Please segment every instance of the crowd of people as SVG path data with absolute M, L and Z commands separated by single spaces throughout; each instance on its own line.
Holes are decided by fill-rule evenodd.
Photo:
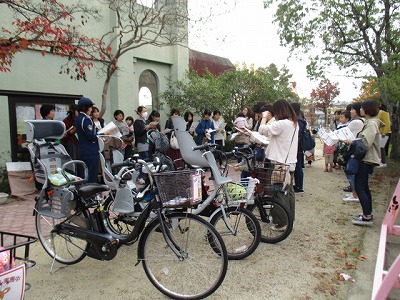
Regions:
M 309 130 L 314 133 L 305 119 L 299 103 L 290 103 L 280 98 L 271 105 L 260 101 L 252 108 L 245 106 L 238 114 L 232 125 L 236 133 L 233 140 L 236 147 L 251 145 L 257 161 L 287 164 L 289 168 L 290 180 L 286 187 L 287 193 L 278 193 L 278 197 L 288 204 L 294 220 L 295 214 L 295 194 L 304 193 L 304 175 L 305 159 L 307 163 L 306 167 L 310 167 L 314 158 L 314 149 L 302 149 L 302 135 Z M 357 162 L 356 171 L 346 173 L 349 184 L 344 190 L 350 193 L 342 200 L 349 202 L 361 202 L 362 214 L 355 216 L 352 222 L 357 225 L 373 225 L 372 198 L 368 183 L 368 177 L 373 171 L 374 166 L 385 167 L 391 130 L 389 117 L 386 107 L 372 100 L 349 105 L 345 111 L 335 111 L 332 130 L 348 127 L 354 136 L 366 146 L 365 156 Z M 89 171 L 89 182 L 97 182 L 99 171 L 99 148 L 97 138 L 99 132 L 106 124 L 99 116 L 99 110 L 90 99 L 82 97 L 77 104 L 71 105 L 67 117 L 63 120 L 66 126 L 66 132 L 62 142 L 72 159 L 79 159 L 85 162 Z M 178 109 L 172 108 L 163 130 L 160 125 L 160 113 L 155 110 L 148 113 L 146 107 L 140 105 L 136 110 L 137 117 L 126 116 L 121 109 L 114 112 L 114 124 L 119 129 L 123 143 L 122 151 L 125 159 L 130 158 L 136 150 L 141 159 L 147 159 L 155 152 L 147 133 L 151 131 L 156 131 L 166 136 L 170 142 L 170 146 L 165 154 L 173 160 L 177 160 L 181 157 L 179 147 L 173 146 L 172 139 L 174 138 L 172 117 L 182 115 Z M 205 109 L 199 121 L 195 124 L 193 112 L 185 111 L 186 129 L 194 138 L 198 145 L 208 142 L 217 144 L 224 149 L 228 125 L 224 122 L 220 111 Z M 324 172 L 331 172 L 335 169 L 347 171 L 347 166 L 341 162 L 341 156 L 353 141 L 346 140 L 333 145 L 323 145 L 323 153 L 325 160 Z M 55 107 L 44 103 L 40 109 L 43 119 L 53 119 Z M 275 215 L 273 230 L 280 231 L 285 229 L 286 224 L 279 222 L 281 216 Z M 248 169 L 239 161 L 234 170 L 241 171 L 241 178 L 249 176 Z M 251 132 L 257 132 L 268 139 L 268 143 L 261 143 L 252 136 Z

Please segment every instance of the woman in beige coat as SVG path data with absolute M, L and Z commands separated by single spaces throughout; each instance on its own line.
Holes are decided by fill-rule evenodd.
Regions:
M 377 117 L 379 110 L 379 103 L 374 100 L 368 100 L 363 102 L 360 111 L 362 117 L 365 117 L 365 121 L 363 129 L 358 134 L 357 138 L 361 139 L 367 148 L 366 156 L 358 163 L 358 170 L 355 176 L 355 188 L 359 198 L 363 213 L 354 217 L 352 223 L 356 225 L 373 226 L 372 203 L 372 199 L 371 192 L 369 188 L 368 178 L 371 173 L 372 175 L 374 166 L 378 166 L 380 163 L 380 147 L 379 143 L 380 133 L 379 129 L 381 121 Z

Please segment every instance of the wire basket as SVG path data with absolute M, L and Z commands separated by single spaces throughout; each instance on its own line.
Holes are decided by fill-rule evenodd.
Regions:
M 164 207 L 179 208 L 188 207 L 196 205 L 201 201 L 201 177 L 196 170 L 182 170 L 178 171 L 165 172 L 153 174 L 158 190 L 158 195 Z
M 0 231 L 0 257 L 2 257 L 2 261 L 0 273 L 10 270 L 19 265 L 25 264 L 25 268 L 26 270 L 36 265 L 35 261 L 29 259 L 30 245 L 31 244 L 37 241 L 36 237 L 25 235 L 12 233 L 8 232 Z M 31 286 L 30 284 L 25 282 L 25 290 L 28 290 Z M 4 261 L 6 258 L 8 261 Z
M 53 187 L 51 188 L 43 189 L 39 197 L 38 202 L 37 209 L 39 214 L 49 217 L 58 219 L 63 218 L 71 214 L 71 212 L 75 207 L 75 202 L 73 193 L 69 189 L 60 187 Z
M 255 168 L 256 177 L 259 181 L 259 183 L 256 192 L 260 194 L 268 194 L 269 192 L 273 192 L 278 191 L 283 189 L 286 179 L 289 174 L 289 165 L 280 163 L 266 163 L 263 167 L 259 167 Z
M 230 196 L 226 198 L 227 203 L 231 204 L 246 203 L 252 198 L 257 183 L 259 183 L 259 180 L 255 178 L 247 177 L 249 178 L 244 178 L 239 181 L 241 182 L 230 182 L 225 185 L 225 192 Z

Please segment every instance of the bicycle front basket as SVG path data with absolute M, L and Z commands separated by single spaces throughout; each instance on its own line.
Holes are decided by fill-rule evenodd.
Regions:
M 256 177 L 260 182 L 257 191 L 258 193 L 262 193 L 282 190 L 285 182 L 289 172 L 289 165 L 278 163 L 268 163 L 263 167 L 259 167 L 255 169 Z
M 181 170 L 179 171 L 164 172 L 153 174 L 158 191 L 158 195 L 162 202 L 164 207 L 168 207 L 179 208 L 193 206 L 197 204 L 201 201 L 201 175 L 196 175 L 197 171 L 193 170 Z

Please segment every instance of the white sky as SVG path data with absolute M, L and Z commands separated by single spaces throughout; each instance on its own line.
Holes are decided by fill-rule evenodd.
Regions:
M 190 38 L 188 46 L 192 49 L 228 58 L 235 64 L 245 62 L 249 67 L 252 63 L 256 67 L 265 67 L 274 62 L 280 68 L 286 65 L 292 75 L 292 81 L 297 82 L 297 93 L 302 97 L 310 97 L 311 89 L 318 87 L 318 82 L 311 82 L 306 75 L 306 61 L 299 61 L 293 58 L 288 61 L 289 53 L 288 49 L 280 46 L 279 39 L 277 31 L 278 27 L 272 23 L 273 9 L 263 9 L 263 0 L 238 0 L 237 6 L 228 13 L 223 15 L 213 17 L 212 21 L 201 27 L 201 38 Z M 351 102 L 353 98 L 358 97 L 361 80 L 345 77 L 345 71 L 336 70 L 327 75 L 331 82 L 338 82 L 341 93 L 336 99 L 339 101 Z M 204 11 L 204 8 L 196 8 Z

